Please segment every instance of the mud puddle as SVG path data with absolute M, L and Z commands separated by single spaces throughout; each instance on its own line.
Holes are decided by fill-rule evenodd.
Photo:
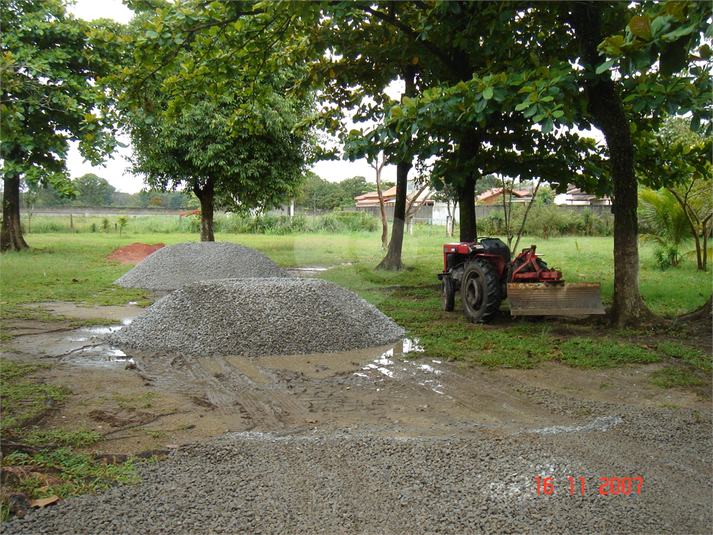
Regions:
M 256 431 L 306 434 L 318 430 L 412 436 L 445 436 L 478 433 L 565 432 L 569 429 L 597 429 L 602 423 L 581 404 L 589 400 L 648 406 L 668 405 L 704 409 L 705 405 L 688 392 L 662 390 L 651 385 L 647 377 L 657 365 L 601 371 L 574 370 L 551 362 L 534 370 L 489 370 L 465 367 L 424 357 L 416 339 L 368 350 L 331 354 L 265 357 L 126 354 L 106 344 L 107 334 L 127 323 L 141 311 L 140 307 L 82 307 L 62 302 L 44 306 L 53 313 L 69 317 L 106 317 L 118 320 L 115 326 L 70 329 L 34 322 L 12 325 L 13 340 L 4 346 L 5 357 L 53 364 L 49 369 L 38 371 L 41 380 L 68 386 L 73 394 L 65 405 L 48 417 L 47 426 L 94 429 L 106 439 L 98 447 L 109 453 L 130 453 L 213 439 L 227 432 Z M 562 410 L 561 399 L 576 400 L 571 410 Z
M 293 276 L 300 277 L 313 277 L 331 268 L 325 267 L 291 267 L 289 268 L 285 268 L 286 272 Z

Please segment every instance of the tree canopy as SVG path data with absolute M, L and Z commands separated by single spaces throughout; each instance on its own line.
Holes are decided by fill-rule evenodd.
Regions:
M 299 128 L 311 111 L 312 99 L 310 94 L 295 96 L 288 94 L 301 67 L 280 64 L 282 68 L 248 69 L 254 62 L 278 65 L 286 44 L 278 41 L 242 65 L 231 56 L 246 47 L 257 54 L 252 42 L 262 40 L 262 32 L 276 23 L 274 19 L 263 21 L 258 8 L 249 3 L 215 3 L 205 6 L 185 1 L 144 12 L 134 25 L 136 65 L 123 71 L 123 82 L 130 84 L 122 100 L 135 152 L 133 163 L 134 172 L 144 175 L 153 189 L 182 189 L 194 192 L 201 203 L 201 241 L 214 240 L 212 227 L 213 213 L 216 207 L 245 212 L 278 207 L 296 193 L 312 151 L 312 137 L 308 128 Z M 244 10 L 254 13 L 252 18 L 243 18 Z M 205 64 L 196 62 L 202 57 Z
M 270 102 L 265 98 L 251 107 L 252 132 L 235 128 L 231 123 L 235 109 L 240 107 L 240 103 L 227 99 L 219 105 L 207 100 L 184 110 L 176 117 L 159 115 L 150 123 L 140 120 L 133 125 L 131 137 L 135 150 L 133 171 L 145 175 L 150 186 L 156 189 L 182 189 L 193 192 L 201 202 L 201 240 L 213 241 L 212 219 L 215 207 L 240 212 L 278 207 L 296 193 L 303 176 L 308 148 L 307 139 L 291 131 L 297 119 L 293 102 L 274 93 Z
M 97 81 L 111 72 L 118 57 L 117 49 L 90 38 L 91 32 L 97 25 L 116 27 L 111 21 L 101 21 L 94 25 L 75 18 L 66 13 L 64 1 L 1 0 L 0 5 L 3 17 L 1 78 L 2 94 L 0 105 L 4 191 L 2 228 L 0 238 L 2 251 L 28 248 L 22 236 L 19 215 L 21 180 L 31 186 L 50 185 L 66 196 L 74 194 L 65 165 L 70 141 L 78 141 L 81 154 L 92 163 L 100 163 L 115 147 L 115 121 L 109 110 L 106 95 Z
M 110 206 L 112 203 L 112 197 L 116 190 L 107 180 L 92 173 L 88 173 L 79 177 L 72 181 L 76 190 L 79 203 L 83 206 Z

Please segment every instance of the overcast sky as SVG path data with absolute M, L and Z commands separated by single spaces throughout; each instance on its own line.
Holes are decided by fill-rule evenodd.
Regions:
M 128 193 L 134 193 L 140 191 L 144 186 L 142 178 L 131 174 L 127 170 L 129 163 L 127 159 L 131 153 L 131 148 L 120 149 L 114 154 L 114 158 L 106 162 L 105 166 L 93 166 L 84 162 L 75 144 L 70 151 L 67 164 L 72 178 L 76 178 L 87 173 L 93 173 L 109 181 L 117 190 Z M 110 18 L 122 23 L 127 23 L 131 18 L 133 13 L 119 0 L 76 0 L 76 4 L 68 9 L 74 14 L 86 20 L 93 20 L 99 18 Z M 356 176 L 363 176 L 370 182 L 374 182 L 374 170 L 363 160 L 352 163 L 348 162 L 322 162 L 314 166 L 312 170 L 319 176 L 329 181 L 338 181 Z M 395 166 L 389 166 L 382 174 L 382 179 L 395 182 L 396 178 Z M 123 139 L 122 143 L 127 143 L 128 139 Z

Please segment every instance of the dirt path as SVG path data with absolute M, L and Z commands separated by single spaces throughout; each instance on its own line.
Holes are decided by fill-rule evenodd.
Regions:
M 708 413 L 711 400 L 701 400 L 693 393 L 680 390 L 665 390 L 651 385 L 648 376 L 662 365 L 634 366 L 605 370 L 578 370 L 551 362 L 532 370 L 485 370 L 419 357 L 419 348 L 407 340 L 402 344 L 365 351 L 305 356 L 245 358 L 241 357 L 207 358 L 199 355 L 127 356 L 105 344 L 106 335 L 141 312 L 139 307 L 83 307 L 66 303 L 43 304 L 52 314 L 77 318 L 116 318 L 116 327 L 70 329 L 65 323 L 20 322 L 9 325 L 5 332 L 15 337 L 4 346 L 4 357 L 53 365 L 39 374 L 43 381 L 69 386 L 73 393 L 68 403 L 48 415 L 44 426 L 94 429 L 106 438 L 97 447 L 105 453 L 132 453 L 207 441 L 226 433 L 250 430 L 295 434 L 352 429 L 376 434 L 412 436 L 467 436 L 480 431 L 500 435 L 555 426 L 588 425 L 593 419 L 584 401 L 601 401 L 639 407 L 681 407 Z M 573 400 L 568 410 L 551 410 L 547 400 L 561 395 Z M 584 403 L 577 409 L 577 399 Z

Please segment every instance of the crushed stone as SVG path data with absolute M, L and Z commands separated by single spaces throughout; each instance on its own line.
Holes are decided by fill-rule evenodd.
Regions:
M 630 409 L 603 405 L 600 409 L 611 417 L 621 416 L 621 424 L 607 429 L 582 429 L 560 434 L 499 436 L 492 433 L 477 433 L 467 437 L 414 437 L 380 436 L 345 430 L 339 434 L 286 435 L 252 432 L 230 433 L 211 443 L 182 446 L 164 461 L 140 466 L 143 482 L 65 501 L 0 525 L 0 533 L 15 534 L 92 535 L 98 533 L 145 534 L 340 534 L 345 535 L 398 534 L 431 535 L 439 533 L 455 535 L 520 533 L 533 534 L 710 534 L 712 524 L 710 468 L 710 417 L 697 418 L 695 412 L 667 409 Z
M 382 346 L 402 339 L 405 331 L 371 304 L 353 292 L 327 280 L 300 278 L 244 278 L 208 281 L 185 286 L 162 298 L 142 313 L 130 324 L 112 335 L 109 340 L 111 344 L 126 351 L 134 350 L 160 353 L 173 352 L 201 356 L 234 355 L 257 356 L 329 353 Z
M 155 291 L 172 291 L 185 285 L 200 281 L 220 279 L 259 277 L 287 277 L 291 276 L 267 256 L 254 248 L 229 242 L 184 242 L 160 248 L 148 256 L 124 275 L 115 281 L 117 285 L 127 288 L 137 288 Z

